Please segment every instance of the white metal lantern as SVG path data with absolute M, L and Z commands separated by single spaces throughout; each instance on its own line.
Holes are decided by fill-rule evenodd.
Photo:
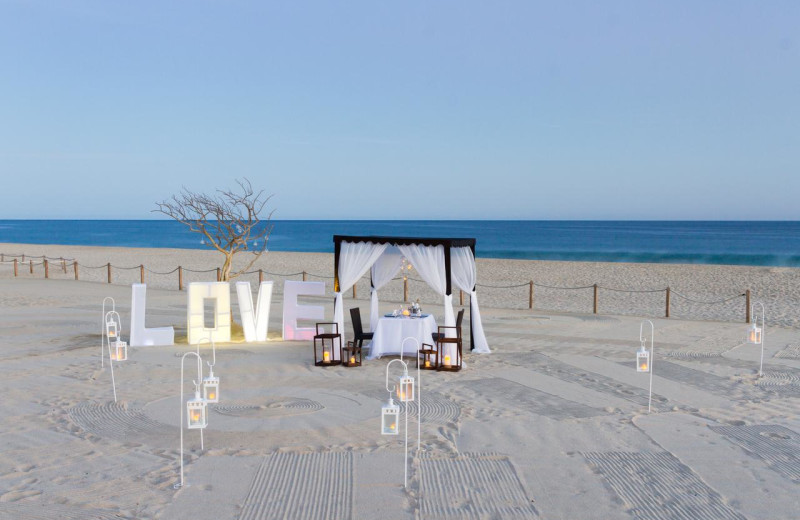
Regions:
M 110 339 L 115 339 L 119 337 L 118 330 L 118 325 L 116 321 L 112 317 L 108 317 L 106 323 L 106 327 L 107 337 Z
M 205 401 L 209 403 L 219 403 L 219 387 L 220 379 L 214 376 L 213 369 L 213 365 L 210 369 L 209 375 L 203 379 L 203 396 Z
M 637 364 L 637 372 L 650 372 L 650 354 L 643 344 L 638 351 L 636 356 Z
M 752 325 L 748 327 L 747 336 L 747 342 L 750 344 L 755 344 L 757 345 L 762 343 L 762 328 L 753 323 Z
M 201 398 L 199 392 L 195 392 L 195 397 L 187 401 L 187 429 L 204 429 L 207 425 L 207 404 L 205 400 Z
M 111 352 L 111 359 L 115 361 L 124 361 L 128 359 L 127 350 L 127 342 L 118 340 L 112 345 Z
M 414 402 L 414 378 L 410 376 L 405 372 L 399 379 L 396 389 L 396 393 L 400 402 Z
M 387 404 L 382 406 L 382 424 L 381 433 L 384 435 L 399 435 L 399 430 L 398 426 L 399 420 L 399 407 L 393 401 L 391 397 Z

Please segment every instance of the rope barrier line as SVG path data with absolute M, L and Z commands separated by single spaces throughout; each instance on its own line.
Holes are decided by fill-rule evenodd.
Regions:
M 44 266 L 44 278 L 50 278 L 51 267 L 53 273 L 60 268 L 66 275 L 68 263 L 73 266 L 75 280 L 79 280 L 79 267 L 86 269 L 100 269 L 107 270 L 107 276 L 102 277 L 112 284 L 112 269 L 123 270 L 141 270 L 141 281 L 144 282 L 144 272 L 161 276 L 178 273 L 178 290 L 184 290 L 184 273 L 217 273 L 217 280 L 220 276 L 220 268 L 202 269 L 192 269 L 179 266 L 165 272 L 155 271 L 142 265 L 130 266 L 118 266 L 108 263 L 97 266 L 81 265 L 73 258 L 57 258 L 44 255 L 6 254 L 0 253 L 0 264 L 14 266 L 14 277 L 18 276 L 18 269 L 28 271 L 34 276 L 34 266 Z M 593 289 L 593 313 L 598 315 L 598 294 L 600 290 L 622 293 L 665 293 L 665 317 L 670 318 L 670 299 L 671 295 L 696 304 L 705 305 L 720 305 L 744 297 L 749 305 L 751 293 L 749 289 L 745 292 L 729 297 L 711 301 L 699 300 L 676 291 L 669 287 L 661 289 L 628 289 L 602 286 L 598 284 L 579 286 L 561 286 L 538 283 L 532 280 L 523 283 L 502 285 L 479 284 L 475 286 L 486 289 L 509 289 L 528 288 L 528 309 L 534 309 L 534 287 L 556 290 L 580 290 Z M 302 276 L 303 282 L 309 277 L 330 280 L 336 277 L 303 271 L 292 273 L 278 273 L 257 269 L 241 272 L 241 276 L 259 274 L 259 279 L 263 281 L 263 275 L 287 278 Z M 403 301 L 408 301 L 408 281 L 425 283 L 425 280 L 414 278 L 403 272 L 391 279 L 391 281 L 403 281 Z M 747 308 L 746 322 L 750 324 L 750 312 Z M 356 299 L 356 286 L 353 285 L 353 298 Z M 462 298 L 464 292 L 458 291 Z
M 154 271 L 146 267 L 143 269 L 148 272 L 152 274 L 159 275 L 166 275 L 174 273 L 178 271 L 179 267 L 174 268 L 170 271 L 164 272 L 160 272 Z
M 578 290 L 594 288 L 594 285 L 583 286 L 569 287 L 554 286 L 543 284 L 541 284 L 534 282 L 534 287 L 543 287 L 553 289 L 576 290 Z M 524 284 L 527 285 L 529 284 Z
M 490 288 L 494 288 L 507 289 L 511 288 L 528 287 L 530 283 L 526 283 L 522 284 L 514 285 L 500 286 L 492 285 L 476 284 L 477 287 Z
M 746 293 L 743 293 L 720 300 L 716 301 L 702 301 L 693 299 L 672 290 L 672 294 L 673 294 L 689 301 L 700 304 L 712 305 L 724 303 L 746 296 Z
M 662 289 L 642 290 L 623 289 L 619 289 L 602 286 L 598 286 L 598 289 L 608 290 L 610 291 L 617 292 L 640 293 L 649 293 L 666 292 L 666 288 Z

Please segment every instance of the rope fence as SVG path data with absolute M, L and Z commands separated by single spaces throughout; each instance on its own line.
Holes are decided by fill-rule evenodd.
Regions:
M 50 269 L 53 264 L 66 274 L 71 265 L 75 281 L 80 280 L 80 269 L 96 270 L 101 269 L 106 270 L 106 283 L 113 284 L 113 270 L 127 271 L 139 270 L 141 283 L 145 283 L 145 273 L 160 276 L 165 276 L 177 273 L 177 282 L 178 290 L 184 290 L 184 272 L 200 274 L 216 272 L 216 281 L 221 281 L 221 271 L 220 267 L 208 269 L 194 269 L 178 266 L 171 270 L 162 272 L 151 270 L 142 264 L 135 266 L 118 266 L 108 263 L 97 266 L 79 264 L 76 259 L 70 258 L 0 253 L 0 265 L 13 267 L 14 277 L 20 276 L 20 270 L 27 268 L 31 275 L 35 274 L 35 267 L 42 266 L 45 280 L 50 278 Z M 599 294 L 601 290 L 619 293 L 642 294 L 665 293 L 664 317 L 670 317 L 672 295 L 698 305 L 720 305 L 741 298 L 745 298 L 745 323 L 751 323 L 751 293 L 750 288 L 738 294 L 712 301 L 698 300 L 675 291 L 669 287 L 649 289 L 630 289 L 602 286 L 598 284 L 579 286 L 557 286 L 530 281 L 521 283 L 504 285 L 476 284 L 478 288 L 507 290 L 528 287 L 528 309 L 534 310 L 534 293 L 536 287 L 554 290 L 572 291 L 593 289 L 593 314 L 599 314 Z M 259 269 L 239 273 L 243 275 L 258 275 L 259 283 L 263 282 L 265 275 L 285 278 L 302 277 L 302 281 L 307 281 L 309 277 L 334 280 L 334 276 L 324 275 L 303 271 L 291 273 L 277 273 Z M 424 280 L 413 278 L 409 276 L 398 276 L 392 280 L 403 280 L 403 302 L 408 302 L 408 281 L 425 283 Z M 459 304 L 464 306 L 464 292 L 459 289 Z M 357 287 L 353 285 L 352 292 L 353 298 L 357 299 Z

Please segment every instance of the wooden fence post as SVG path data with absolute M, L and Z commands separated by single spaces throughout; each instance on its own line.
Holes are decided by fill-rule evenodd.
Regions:
M 30 274 L 32 274 L 34 273 L 33 266 L 33 261 L 29 259 L 29 264 Z
M 353 299 L 356 299 L 357 297 L 357 289 L 356 291 L 357 284 L 354 284 L 352 290 L 353 295 Z
M 220 282 L 221 280 L 221 271 L 219 267 L 217 269 L 216 267 L 217 282 Z
M 670 304 L 671 292 L 670 287 L 666 287 L 666 301 L 665 316 L 666 318 L 670 318 Z
M 45 258 L 43 261 L 44 273 L 45 279 L 48 279 L 49 277 L 49 264 L 47 259 Z
M 464 305 L 463 300 L 463 290 L 459 290 L 459 305 L 462 306 Z
M 593 314 L 597 314 L 598 312 L 598 285 L 594 283 L 593 288 Z
M 13 260 L 14 270 L 14 276 L 17 277 L 18 275 L 18 261 L 16 258 Z
M 111 284 L 112 282 L 112 275 L 111 266 L 110 262 L 108 263 L 107 264 L 107 283 Z
M 529 309 L 532 310 L 534 305 L 534 284 L 533 280 L 529 280 Z
M 747 289 L 745 293 L 746 299 L 746 323 L 751 323 L 751 290 Z
M 407 277 L 404 276 L 404 293 L 403 300 L 406 304 L 408 301 L 408 281 Z
M 145 282 L 145 274 L 144 267 L 141 263 L 140 266 L 140 283 L 144 284 Z
M 307 275 L 306 271 L 303 271 L 302 274 L 302 281 L 307 281 Z
M 258 270 L 259 276 L 259 287 L 263 280 L 263 270 L 261 269 Z
M 4 254 L 0 253 L 0 263 L 4 262 Z
M 25 261 L 25 254 L 22 254 L 21 262 L 24 263 Z
M 178 283 L 179 291 L 183 291 L 183 273 L 182 266 L 178 266 Z
M 80 279 L 79 278 L 78 264 L 76 260 L 74 260 L 73 263 L 74 273 L 74 277 L 76 281 Z
M 61 260 L 62 268 L 63 273 L 66 274 L 67 272 L 66 260 L 62 257 L 59 259 Z

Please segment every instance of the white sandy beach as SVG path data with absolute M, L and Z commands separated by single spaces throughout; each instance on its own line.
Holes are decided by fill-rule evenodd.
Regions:
M 465 355 L 467 367 L 460 373 L 422 373 L 422 451 L 416 452 L 417 425 L 410 421 L 411 460 L 408 489 L 404 489 L 402 442 L 379 434 L 380 406 L 387 396 L 384 387 L 385 358 L 354 368 L 314 368 L 310 343 L 280 341 L 282 277 L 264 276 L 276 280 L 268 343 L 219 345 L 216 372 L 221 378 L 221 402 L 211 410 L 203 451 L 196 431 L 186 431 L 186 488 L 173 489 L 178 477 L 179 362 L 188 345 L 131 349 L 130 360 L 114 366 L 119 402 L 113 402 L 109 368 L 100 368 L 100 309 L 103 296 L 114 296 L 128 332 L 131 282 L 138 282 L 139 270 L 114 271 L 114 284 L 103 283 L 106 270 L 81 268 L 79 283 L 52 264 L 50 280 L 43 280 L 40 266 L 15 278 L 8 263 L 0 267 L 0 440 L 0 519 L 98 518 L 220 519 L 295 518 L 404 518 L 687 519 L 796 519 L 800 510 L 800 304 L 800 269 L 778 268 L 478 260 L 478 281 L 488 285 L 512 285 L 528 281 L 561 286 L 600 285 L 639 290 L 669 286 L 675 291 L 708 302 L 750 290 L 768 308 L 763 378 L 757 377 L 760 348 L 744 343 L 744 298 L 720 305 L 692 304 L 673 295 L 672 318 L 663 320 L 664 294 L 600 292 L 600 314 L 592 315 L 592 290 L 535 289 L 535 310 L 528 310 L 528 289 L 478 289 L 491 355 Z M 0 244 L 2 253 L 76 258 L 80 265 L 145 266 L 153 271 L 168 271 L 179 265 L 203 270 L 217 265 L 217 254 L 201 251 Z M 186 328 L 186 293 L 177 291 L 177 276 L 148 274 L 148 326 L 173 325 L 180 339 Z M 254 268 L 270 272 L 333 275 L 332 254 L 268 253 Z M 652 413 L 647 414 L 648 376 L 634 371 L 641 316 L 652 317 L 656 328 Z M 442 310 L 424 284 L 412 282 L 409 293 L 441 322 Z M 396 307 L 403 291 L 399 280 L 382 293 L 384 311 Z M 368 314 L 367 278 L 358 285 L 358 298 L 344 301 Z M 331 281 L 326 279 L 328 295 L 307 301 L 326 306 L 326 317 L 332 317 Z M 185 283 L 212 277 L 186 274 Z

